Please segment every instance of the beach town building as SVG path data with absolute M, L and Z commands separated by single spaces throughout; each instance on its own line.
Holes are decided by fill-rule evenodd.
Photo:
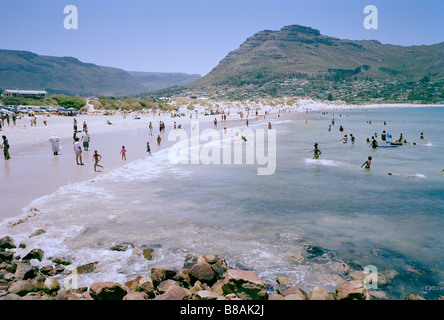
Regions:
M 7 89 L 2 93 L 3 98 L 15 97 L 28 98 L 34 98 L 41 99 L 46 98 L 48 94 L 46 91 L 28 90 L 13 90 Z

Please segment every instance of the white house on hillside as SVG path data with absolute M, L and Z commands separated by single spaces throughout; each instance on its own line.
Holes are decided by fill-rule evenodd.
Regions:
M 2 95 L 4 98 L 13 97 L 32 98 L 37 98 L 41 99 L 46 97 L 48 93 L 46 91 L 26 90 L 13 90 L 5 89 Z

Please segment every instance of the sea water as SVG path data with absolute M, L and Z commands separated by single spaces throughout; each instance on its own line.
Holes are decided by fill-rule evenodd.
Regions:
M 308 292 L 315 286 L 321 286 L 332 292 L 338 282 L 349 279 L 341 267 L 343 261 L 353 269 L 362 270 L 370 266 L 391 283 L 386 286 L 379 284 L 376 290 L 384 291 L 389 299 L 404 299 L 410 292 L 432 299 L 444 295 L 444 218 L 444 161 L 444 108 L 396 108 L 362 109 L 301 113 L 285 113 L 252 123 L 251 129 L 266 128 L 269 120 L 276 131 L 276 169 L 273 175 L 258 175 L 256 165 L 192 164 L 173 165 L 169 160 L 168 148 L 87 181 L 62 187 L 56 192 L 31 202 L 23 218 L 3 220 L 1 228 L 18 242 L 28 243 L 27 249 L 17 249 L 23 255 L 32 248 L 41 247 L 45 252 L 45 258 L 40 264 L 48 264 L 50 258 L 62 256 L 73 261 L 76 266 L 96 261 L 98 272 L 79 275 L 78 285 L 88 285 L 97 281 L 115 281 L 123 283 L 140 275 L 147 275 L 152 267 L 180 269 L 187 254 L 218 254 L 226 259 L 230 267 L 254 270 L 272 291 L 278 277 L 283 275 Z M 379 145 L 388 145 L 379 138 L 383 130 L 390 133 L 395 141 L 401 133 L 409 143 L 399 147 L 371 149 L 367 140 L 376 134 Z M 130 243 L 134 246 L 123 252 L 109 249 L 119 243 Z M 145 248 L 154 248 L 153 260 L 147 260 L 139 253 Z M 322 153 L 319 159 L 313 160 L 313 144 L 317 142 Z M 356 136 L 355 144 L 342 144 L 344 134 Z M 368 156 L 372 157 L 371 170 L 360 168 Z M 43 228 L 45 235 L 29 238 L 30 233 Z M 344 132 L 337 130 L 342 124 Z M 422 131 L 425 139 L 419 138 Z

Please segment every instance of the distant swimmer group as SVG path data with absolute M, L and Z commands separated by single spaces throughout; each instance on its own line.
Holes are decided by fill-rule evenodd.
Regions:
M 414 146 L 418 145 L 414 142 L 410 143 L 404 137 L 402 132 L 398 139 L 394 141 L 390 133 L 385 130 L 383 130 L 381 134 L 376 133 L 370 138 L 366 138 L 367 143 L 369 144 L 369 148 L 373 149 L 375 151 L 379 148 L 394 148 L 409 144 Z M 344 145 L 351 141 L 351 144 L 355 144 L 356 138 L 351 134 L 344 134 L 342 138 L 338 141 Z M 314 143 L 314 149 L 309 152 L 313 152 L 313 159 L 319 159 L 320 155 L 322 154 L 318 147 L 318 143 Z M 368 156 L 367 160 L 361 165 L 361 168 L 370 169 L 372 161 L 372 156 Z M 336 119 L 332 118 L 331 122 L 328 126 L 328 132 L 332 132 L 332 128 L 335 124 L 335 120 Z M 339 132 L 343 133 L 345 131 L 343 125 L 339 125 Z M 424 134 L 422 131 L 419 136 L 419 140 L 424 140 Z M 386 143 L 381 144 L 380 146 L 376 138 L 380 137 L 381 141 Z M 393 176 L 403 176 L 395 173 L 388 173 L 388 175 Z M 420 177 L 420 173 L 415 175 L 410 175 L 413 177 Z M 369 120 L 365 122 L 371 125 L 373 121 Z M 388 122 L 383 121 L 384 126 L 386 126 Z M 444 169 L 440 172 L 444 174 Z M 327 111 L 322 114 L 327 114 Z

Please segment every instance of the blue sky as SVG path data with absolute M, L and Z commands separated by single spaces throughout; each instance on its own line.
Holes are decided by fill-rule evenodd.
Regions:
M 345 0 L 341 1 L 331 0 L 125 0 L 2 0 L 0 26 L 2 33 L 0 49 L 25 50 L 44 55 L 59 56 L 73 56 L 84 62 L 120 68 L 130 71 L 179 72 L 206 74 L 226 55 L 237 48 L 251 35 L 265 29 L 277 30 L 287 25 L 297 24 L 315 28 L 325 35 L 354 40 L 375 39 L 381 42 L 402 45 L 413 45 L 434 44 L 444 41 L 444 0 Z M 63 11 L 66 5 L 74 5 L 78 8 L 79 30 L 66 30 L 62 24 L 66 16 Z M 362 22 L 366 16 L 363 11 L 366 5 L 375 5 L 378 10 L 378 30 L 366 30 Z

